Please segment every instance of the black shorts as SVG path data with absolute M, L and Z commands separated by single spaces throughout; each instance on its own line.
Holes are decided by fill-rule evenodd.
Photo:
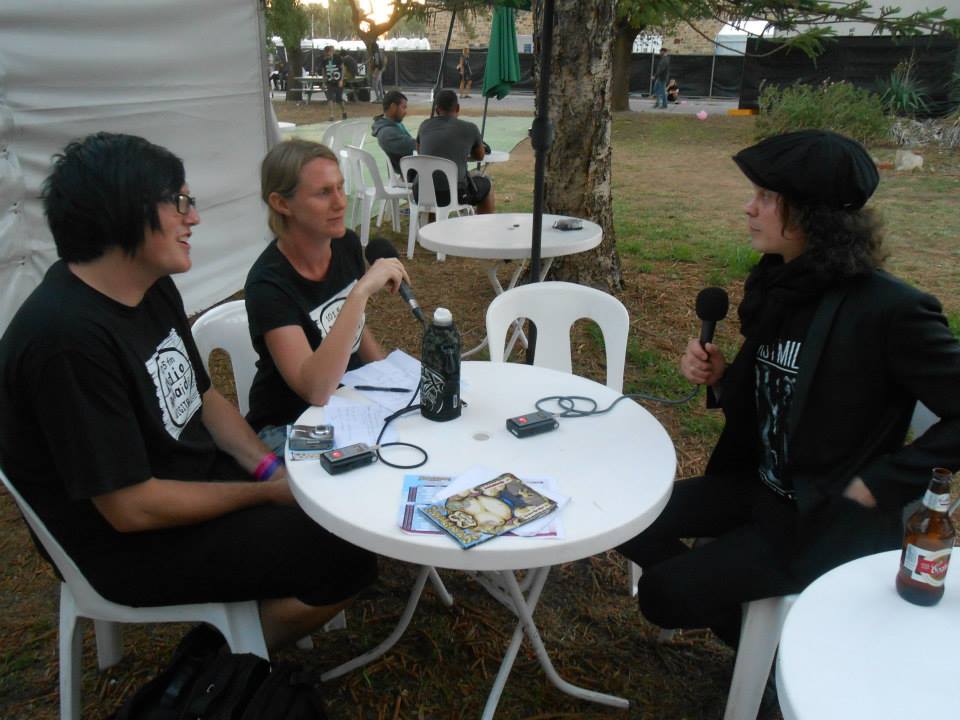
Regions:
M 482 175 L 468 175 L 466 180 L 458 185 L 458 203 L 474 206 L 479 205 L 489 194 L 492 188 L 491 179 Z M 449 191 L 444 180 L 442 184 L 438 184 L 436 191 L 438 203 L 442 206 L 449 205 Z M 414 183 L 413 189 L 414 201 L 418 201 L 418 185 Z
M 327 100 L 338 103 L 343 103 L 343 88 L 336 82 L 332 83 L 327 83 L 325 92 Z

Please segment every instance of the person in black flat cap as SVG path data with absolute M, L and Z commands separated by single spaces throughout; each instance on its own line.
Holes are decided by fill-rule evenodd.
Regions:
M 937 299 L 880 270 L 884 254 L 875 211 L 864 207 L 880 181 L 874 163 L 861 145 L 836 133 L 808 130 L 776 136 L 740 151 L 733 159 L 754 186 L 745 210 L 752 247 L 763 255 L 747 278 L 739 315 L 744 342 L 730 364 L 716 345 L 690 340 L 679 365 L 689 381 L 708 386 L 708 406 L 722 408 L 727 422 L 702 476 L 678 481 L 663 513 L 647 530 L 618 549 L 643 568 L 638 590 L 639 606 L 646 619 L 664 628 L 710 627 L 722 640 L 737 646 L 742 602 L 798 592 L 830 568 L 857 557 L 901 546 L 903 507 L 923 494 L 933 466 L 960 469 L 960 345 L 950 331 Z M 905 446 L 908 425 L 918 399 L 941 419 L 926 432 Z M 680 538 L 715 538 L 690 549 Z

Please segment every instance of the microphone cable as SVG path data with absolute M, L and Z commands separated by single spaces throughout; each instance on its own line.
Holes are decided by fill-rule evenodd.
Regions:
M 421 379 L 406 406 L 387 416 L 374 444 L 377 457 L 379 461 L 390 467 L 398 469 L 414 469 L 422 466 L 427 463 L 429 456 L 425 449 L 412 443 L 397 441 L 380 444 L 380 441 L 390 423 L 397 418 L 420 409 L 420 404 L 412 404 L 420 392 L 422 381 Z M 414 464 L 404 465 L 392 463 L 384 458 L 381 452 L 382 448 L 398 446 L 410 448 L 422 454 L 422 459 Z
M 535 408 L 539 411 L 547 413 L 558 418 L 567 418 L 586 417 L 608 413 L 619 403 L 626 399 L 638 399 L 668 405 L 680 405 L 688 402 L 697 396 L 700 391 L 700 385 L 695 385 L 689 394 L 681 398 L 672 399 L 659 397 L 642 393 L 633 393 L 623 394 L 604 409 L 599 409 L 595 399 L 584 396 L 571 396 L 557 395 L 544 397 L 535 402 Z M 552 401 L 560 408 L 560 412 L 556 412 L 546 409 L 543 405 Z M 577 408 L 577 401 L 590 403 L 591 407 L 585 409 Z

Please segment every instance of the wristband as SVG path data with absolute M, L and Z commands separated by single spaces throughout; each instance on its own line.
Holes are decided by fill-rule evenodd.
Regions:
M 253 472 L 253 476 L 260 481 L 268 480 L 276 471 L 279 467 L 283 465 L 283 460 L 279 458 L 272 452 L 264 456 Z

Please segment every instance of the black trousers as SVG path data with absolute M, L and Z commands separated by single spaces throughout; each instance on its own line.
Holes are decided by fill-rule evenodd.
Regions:
M 812 513 L 800 515 L 792 501 L 779 497 L 755 479 L 702 476 L 678 481 L 664 511 L 648 529 L 617 549 L 643 569 L 638 588 L 639 608 L 648 621 L 665 628 L 711 628 L 717 636 L 735 648 L 740 636 L 741 605 L 746 601 L 799 592 L 817 577 L 832 568 L 856 557 L 899 547 L 901 539 L 900 513 L 869 509 L 839 496 Z M 714 538 L 691 549 L 681 538 Z M 897 570 L 891 567 L 891 584 Z

